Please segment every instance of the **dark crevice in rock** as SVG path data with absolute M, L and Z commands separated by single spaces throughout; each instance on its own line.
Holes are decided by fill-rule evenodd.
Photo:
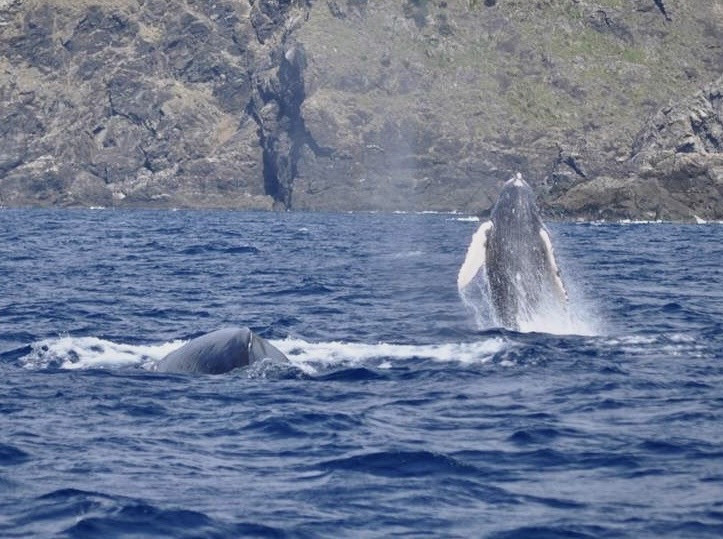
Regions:
M 583 178 L 587 179 L 588 177 L 579 164 L 575 158 L 571 156 L 567 156 L 563 161 L 563 163 L 570 167 L 575 173 Z
M 151 158 L 147 151 L 140 145 L 137 147 L 143 156 L 143 160 L 142 167 L 151 173 L 155 172 L 153 167 Z
M 256 122 L 259 127 L 259 136 L 262 154 L 264 184 L 265 192 L 286 209 L 291 209 L 292 205 L 293 182 L 298 175 L 298 165 L 305 147 L 309 148 L 314 155 L 328 157 L 334 150 L 319 145 L 314 139 L 307 127 L 301 111 L 302 105 L 306 97 L 303 73 L 306 63 L 306 57 L 302 46 L 297 44 L 287 50 L 280 61 L 276 83 L 257 84 L 256 92 L 259 99 L 250 103 L 247 112 Z M 275 112 L 272 118 L 265 117 L 257 107 L 268 108 L 269 104 Z
M 305 97 L 303 73 L 306 66 L 306 57 L 302 46 L 291 44 L 291 35 L 301 17 L 308 18 L 311 4 L 310 0 L 250 0 L 251 9 L 250 20 L 258 44 L 268 47 L 269 65 L 279 67 L 249 74 L 249 80 L 254 81 L 251 98 L 245 111 L 257 124 L 262 156 L 264 191 L 275 200 L 275 205 L 290 210 L 292 203 L 293 180 L 298 174 L 298 162 L 306 145 L 315 153 L 320 150 L 310 135 L 301 113 L 301 107 Z
M 558 158 L 552 168 L 556 170 L 559 169 L 559 165 L 565 165 L 571 169 L 575 174 L 584 179 L 589 179 L 588 175 L 584 170 L 580 162 L 580 157 L 576 152 L 563 148 L 559 148 Z
M 1 177 L 15 169 L 19 167 L 23 164 L 23 160 L 19 157 L 13 159 L 9 161 L 4 162 L 0 161 L 0 177 Z
M 279 69 L 279 78 L 281 89 L 280 114 L 289 119 L 288 132 L 295 144 L 291 147 L 296 151 L 294 163 L 298 161 L 298 154 L 305 145 L 309 147 L 316 156 L 329 156 L 334 151 L 330 148 L 319 146 L 306 126 L 301 110 L 303 104 L 306 97 L 303 71 L 306 66 L 306 56 L 302 45 L 296 45 L 286 53 Z
M 654 0 L 655 3 L 658 8 L 664 16 L 667 21 L 671 21 L 672 20 L 667 10 L 664 0 Z
M 279 165 L 279 160 L 276 155 L 275 148 L 278 143 L 274 138 L 262 136 L 260 141 L 263 149 L 263 176 L 265 193 L 273 198 L 277 202 L 282 204 L 285 208 L 289 208 L 291 192 L 280 182 Z
M 336 1 L 332 0 L 327 0 L 327 6 L 331 14 L 336 18 L 342 20 L 347 18 L 346 14 L 340 7 Z

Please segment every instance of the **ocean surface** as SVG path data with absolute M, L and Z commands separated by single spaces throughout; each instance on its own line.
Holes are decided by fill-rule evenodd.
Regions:
M 0 537 L 490 537 L 494 538 L 611 537 L 722 537 L 723 526 L 723 224 L 679 225 L 655 223 L 549 224 L 558 262 L 572 299 L 570 320 L 547 320 L 544 330 L 519 333 L 484 326 L 458 297 L 455 278 L 478 222 L 464 215 L 252 213 L 212 211 L 0 210 Z M 246 324 L 289 355 L 289 364 L 264 361 L 224 375 L 168 375 L 150 371 L 156 361 L 189 339 L 215 329 Z

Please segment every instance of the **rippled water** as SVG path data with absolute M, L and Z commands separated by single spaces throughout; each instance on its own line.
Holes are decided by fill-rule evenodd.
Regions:
M 721 323 L 723 319 L 723 228 L 719 225 L 615 224 L 551 224 L 557 254 L 582 334 L 517 333 L 477 327 L 456 293 L 456 275 L 477 222 L 455 215 L 293 214 L 190 212 L 2 210 L 0 224 L 0 536 L 18 536 L 266 536 L 705 537 L 723 536 L 723 379 Z M 222 376 L 165 375 L 146 368 L 191 337 L 229 325 L 249 325 L 288 354 L 290 364 L 263 363 Z

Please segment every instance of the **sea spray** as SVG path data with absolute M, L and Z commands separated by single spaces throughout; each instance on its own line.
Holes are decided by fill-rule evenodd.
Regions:
M 542 221 L 533 190 L 518 174 L 506 182 L 492 211 L 490 219 L 482 223 L 472 237 L 463 263 L 458 271 L 457 286 L 462 302 L 471 314 L 478 328 L 500 327 L 523 332 L 540 332 L 557 334 L 578 333 L 590 333 L 590 329 L 577 322 L 582 319 L 577 311 L 573 312 L 569 296 L 556 260 L 550 234 Z

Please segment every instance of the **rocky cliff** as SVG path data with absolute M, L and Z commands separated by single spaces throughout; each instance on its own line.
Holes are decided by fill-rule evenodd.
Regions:
M 591 179 L 579 178 L 566 184 L 567 189 L 552 189 L 552 195 L 548 199 L 549 209 L 561 216 L 574 216 L 587 219 L 639 219 L 692 220 L 721 219 L 723 203 L 723 76 L 693 95 L 664 107 L 647 120 L 633 141 L 630 158 L 624 161 L 624 169 L 613 170 L 613 176 L 598 176 Z
M 291 204 L 285 186 L 294 172 L 286 163 L 297 138 L 298 109 L 293 87 L 299 87 L 303 56 L 289 56 L 286 40 L 306 15 L 309 7 L 299 2 L 165 1 L 5 0 L 0 23 L 0 74 L 0 204 L 78 205 L 211 206 L 264 209 Z
M 720 151 L 723 8 L 720 3 L 691 0 L 484 0 L 384 2 L 380 0 L 115 0 L 0 0 L 0 205 L 180 206 L 346 210 L 480 210 L 491 205 L 502 181 L 519 169 L 533 182 L 548 213 L 564 218 L 723 218 Z

